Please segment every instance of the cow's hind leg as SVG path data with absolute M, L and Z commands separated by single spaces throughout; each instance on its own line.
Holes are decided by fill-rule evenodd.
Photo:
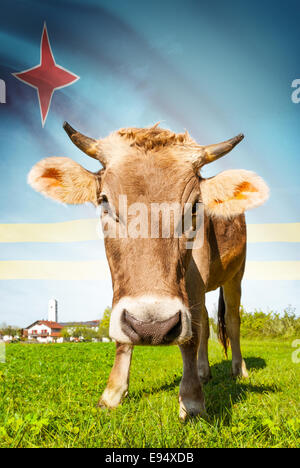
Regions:
M 248 374 L 245 363 L 242 357 L 240 345 L 240 310 L 241 288 L 241 282 L 243 270 L 232 279 L 223 285 L 223 290 L 225 305 L 225 320 L 226 332 L 229 338 L 232 351 L 232 375 L 235 377 L 242 377 L 247 378 Z
M 199 320 L 199 335 L 200 341 L 198 355 L 198 366 L 199 376 L 202 383 L 206 383 L 212 378 L 208 358 L 208 348 L 209 328 L 209 324 L 208 313 L 205 305 L 203 305 Z
M 133 347 L 132 345 L 116 343 L 116 355 L 114 364 L 110 374 L 108 382 L 106 387 L 99 401 L 98 406 L 101 407 L 115 408 L 121 403 L 122 399 L 127 392 L 129 383 L 129 377 L 131 360 Z

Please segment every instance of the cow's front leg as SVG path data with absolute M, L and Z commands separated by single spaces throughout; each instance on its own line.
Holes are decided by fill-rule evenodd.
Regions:
M 99 401 L 98 406 L 101 407 L 115 408 L 120 404 L 128 389 L 130 368 L 133 347 L 132 345 L 116 343 L 116 352 L 115 361 L 109 377 L 107 385 Z
M 180 384 L 179 401 L 180 406 L 179 413 L 180 418 L 184 420 L 189 416 L 194 416 L 198 415 L 203 416 L 205 415 L 205 402 L 199 375 L 198 371 L 197 360 L 198 343 L 194 343 L 194 338 L 189 342 L 180 346 L 183 362 L 183 376 Z

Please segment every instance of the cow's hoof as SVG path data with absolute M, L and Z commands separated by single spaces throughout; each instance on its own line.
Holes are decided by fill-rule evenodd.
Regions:
M 238 363 L 232 365 L 232 370 L 231 374 L 233 378 L 249 378 L 249 375 L 244 360 L 242 360 L 242 364 Z
M 101 397 L 97 404 L 97 408 L 104 409 L 108 409 L 111 407 L 107 406 L 106 402 L 102 400 L 102 399 Z
M 207 415 L 204 402 L 201 402 L 189 400 L 179 397 L 179 418 L 184 422 L 193 417 L 197 417 L 207 418 Z
M 122 390 L 120 392 L 120 389 L 116 390 L 109 389 L 105 389 L 99 401 L 97 406 L 100 408 L 106 408 L 113 409 L 119 406 L 121 403 L 123 399 L 127 394 L 129 392 Z
M 102 396 L 98 402 L 97 407 L 101 409 L 115 409 L 121 403 L 116 403 L 110 402 L 106 400 L 105 400 Z

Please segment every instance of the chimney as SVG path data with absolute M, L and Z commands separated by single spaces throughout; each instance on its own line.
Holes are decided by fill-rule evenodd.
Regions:
M 55 299 L 50 299 L 48 305 L 48 321 L 58 322 L 58 311 L 57 300 Z

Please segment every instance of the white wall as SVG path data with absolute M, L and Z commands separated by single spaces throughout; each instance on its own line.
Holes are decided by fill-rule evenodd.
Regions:
M 31 335 L 33 330 L 37 332 L 39 334 L 41 334 L 42 330 L 47 330 L 47 333 L 50 334 L 51 332 L 51 328 L 49 326 L 42 324 L 41 325 L 37 324 L 28 329 L 28 336 L 30 336 Z

